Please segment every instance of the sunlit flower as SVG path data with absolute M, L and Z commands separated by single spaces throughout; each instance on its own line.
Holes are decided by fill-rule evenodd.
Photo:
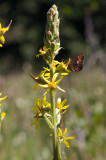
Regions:
M 56 78 L 56 74 L 55 73 L 52 79 L 52 81 L 50 81 L 46 79 L 47 83 L 48 84 L 43 85 L 39 84 L 39 86 L 43 88 L 47 88 L 47 90 L 44 94 L 44 95 L 48 93 L 50 90 L 51 89 L 55 89 L 56 88 L 63 92 L 65 92 L 63 89 L 58 86 L 58 82 L 59 84 L 60 82 L 61 81 L 63 77 L 60 77 L 60 79 L 56 81 L 55 82 Z
M 37 54 L 36 56 L 38 59 L 40 55 L 45 55 L 48 49 L 47 50 L 46 46 L 44 46 L 42 51 L 42 49 L 39 50 L 40 54 Z
M 64 69 L 66 72 L 68 73 L 63 73 L 63 75 L 69 75 L 67 74 L 71 72 L 71 71 L 67 69 L 70 62 L 70 59 L 67 63 L 63 62 L 60 62 L 58 66 L 57 67 L 55 72 L 62 73 Z
M 33 112 L 34 110 L 34 116 L 35 114 L 34 119 L 34 120 L 31 124 L 32 126 L 35 122 L 36 124 L 36 128 L 38 125 L 39 119 L 44 117 L 44 115 L 45 113 L 50 111 L 50 106 L 51 108 L 50 102 L 49 104 L 46 100 L 46 96 L 43 96 L 43 99 L 41 100 L 37 98 L 34 102 L 35 102 L 35 108 L 32 108 Z
M 4 33 L 8 31 L 12 22 L 12 19 L 9 24 L 6 28 L 2 28 L 1 23 L 0 24 L 0 42 L 3 44 L 0 44 L 0 47 L 2 47 L 5 42 Z
M 69 148 L 69 142 L 68 144 L 67 140 L 72 140 L 76 137 L 65 137 L 64 135 L 66 134 L 67 130 L 67 129 L 66 127 L 63 133 L 62 134 L 62 130 L 58 127 L 59 137 L 60 142 L 63 143 L 64 143 L 65 146 Z
M 61 102 L 61 98 L 58 98 L 57 101 L 57 106 L 56 106 L 59 110 L 61 113 L 62 114 L 66 112 L 66 110 L 69 106 L 70 105 L 66 105 L 64 104 L 68 101 L 65 99 Z M 65 106 L 64 107 L 64 105 L 65 105 Z
M 64 77 L 60 75 L 68 75 L 68 73 L 59 73 L 55 72 L 57 66 L 55 65 L 60 65 L 60 62 L 56 61 L 53 61 L 52 65 L 54 72 L 54 74 L 52 78 L 52 82 L 50 79 L 50 69 L 48 68 L 44 68 L 44 69 L 40 74 L 40 75 L 35 77 L 34 75 L 30 74 L 30 75 L 37 83 L 34 88 L 34 90 L 36 89 L 38 85 L 43 88 L 45 88 L 48 90 L 43 94 L 47 94 L 50 90 L 50 89 L 54 89 L 56 88 L 63 92 L 65 92 L 63 89 L 58 86 L 58 85 L 63 78 Z M 67 67 L 64 69 L 68 72 L 69 72 L 71 71 L 67 70 Z M 57 80 L 55 79 L 60 78 Z

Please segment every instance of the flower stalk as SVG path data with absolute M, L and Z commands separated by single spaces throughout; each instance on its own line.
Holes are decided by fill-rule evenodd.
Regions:
M 35 108 L 31 108 L 34 112 L 34 121 L 31 123 L 34 124 L 36 123 L 36 128 L 38 125 L 38 121 L 39 123 L 40 118 L 44 118 L 52 132 L 53 144 L 53 160 L 62 160 L 61 151 L 61 143 L 65 143 L 63 144 L 67 147 L 69 147 L 69 143 L 65 140 L 70 140 L 74 138 L 72 137 L 64 137 L 65 133 L 66 133 L 67 129 L 62 133 L 62 131 L 58 126 L 60 125 L 61 119 L 61 114 L 64 114 L 69 106 L 70 105 L 65 105 L 65 104 L 67 100 L 65 98 L 61 103 L 61 98 L 57 98 L 56 92 L 56 88 L 63 92 L 66 92 L 58 85 L 63 78 L 63 76 L 67 76 L 70 72 L 71 71 L 67 69 L 70 62 L 70 60 L 66 62 L 68 63 L 55 61 L 55 57 L 59 52 L 60 48 L 61 49 L 60 45 L 59 32 L 59 26 L 60 20 L 58 17 L 58 11 L 56 5 L 53 5 L 49 10 L 47 13 L 47 20 L 45 36 L 43 49 L 38 50 L 40 53 L 36 55 L 38 59 L 41 55 L 47 64 L 49 66 L 42 71 L 41 71 L 40 75 L 36 76 L 35 76 L 31 74 L 30 75 L 37 84 L 36 84 L 34 88 L 37 88 L 37 86 L 41 87 L 46 89 L 46 91 L 43 95 L 43 99 L 41 100 L 37 98 L 35 101 Z M 50 103 L 47 101 L 46 96 L 49 92 L 50 96 Z M 56 102 L 56 98 L 57 100 L 57 105 Z
M 59 144 L 57 141 L 57 133 L 56 118 L 56 113 L 55 98 L 55 91 L 56 93 L 55 89 L 50 88 L 52 89 L 50 89 L 50 94 L 51 108 L 52 121 L 53 127 L 54 125 L 53 136 L 53 160 L 61 160 L 61 155 L 59 151 L 59 147 L 60 149 Z M 51 66 L 50 71 L 50 79 L 52 83 L 53 75 L 53 69 Z

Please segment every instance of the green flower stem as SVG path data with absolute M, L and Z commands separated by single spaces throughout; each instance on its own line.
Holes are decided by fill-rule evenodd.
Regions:
M 51 105 L 52 119 L 52 123 L 54 127 L 53 134 L 53 160 L 61 160 L 61 158 L 59 146 L 57 139 L 57 130 L 56 119 L 56 115 L 55 100 L 55 89 L 52 89 L 51 87 L 50 92 L 50 97 Z M 50 66 L 50 79 L 52 82 L 53 74 L 53 69 L 51 64 Z

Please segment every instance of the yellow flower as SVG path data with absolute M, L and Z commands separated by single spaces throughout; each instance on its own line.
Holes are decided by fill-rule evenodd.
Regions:
M 63 133 L 62 134 L 62 130 L 58 127 L 59 137 L 60 142 L 63 143 L 64 143 L 65 146 L 69 148 L 69 144 L 68 144 L 67 140 L 72 140 L 76 137 L 65 137 L 64 135 L 66 134 L 67 130 L 67 129 L 66 127 Z
M 52 81 L 50 81 L 45 78 L 45 81 L 48 83 L 44 85 L 39 84 L 40 87 L 44 88 L 48 88 L 46 92 L 45 91 L 44 95 L 48 93 L 50 90 L 51 89 L 55 89 L 56 88 L 63 92 L 66 92 L 64 90 L 57 85 L 62 79 L 63 78 L 62 76 L 59 80 L 55 81 L 57 76 L 56 75 L 55 73 L 52 79 Z
M 37 54 L 36 56 L 38 59 L 40 55 L 45 55 L 48 49 L 47 50 L 46 46 L 44 46 L 42 51 L 42 49 L 39 50 L 40 54 Z
M 60 62 L 58 66 L 57 67 L 55 72 L 57 72 L 62 74 L 63 70 L 64 70 L 68 73 L 63 73 L 63 75 L 69 75 L 67 74 L 71 72 L 71 71 L 67 69 L 70 62 L 70 59 L 67 63 L 63 62 Z
M 6 114 L 4 111 L 1 115 L 1 120 L 3 120 Z
M 52 65 L 53 65 L 54 69 L 54 74 L 51 82 L 50 77 L 50 69 L 46 68 L 43 69 L 45 70 L 41 72 L 39 76 L 35 77 L 34 75 L 30 74 L 30 75 L 37 83 L 37 85 L 36 84 L 34 88 L 35 89 L 38 87 L 36 86 L 38 85 L 43 88 L 47 88 L 47 90 L 44 94 L 44 95 L 48 93 L 50 90 L 51 89 L 55 89 L 56 88 L 63 92 L 65 92 L 63 89 L 58 86 L 58 82 L 59 84 L 60 82 L 63 78 L 63 76 L 61 76 L 56 82 L 57 77 L 62 74 L 60 73 L 55 73 L 56 65 L 60 64 L 59 63 L 58 61 L 54 61 Z
M 45 79 L 44 75 L 45 77 L 45 73 L 47 70 L 47 68 L 45 68 L 44 71 L 41 72 L 40 75 L 35 77 L 34 75 L 30 73 L 30 76 L 35 80 L 37 84 L 34 86 L 34 89 L 35 91 L 38 85 L 39 84 L 43 85 L 47 84 L 47 80 L 46 82 L 47 76 Z
M 5 43 L 5 39 L 3 35 L 4 35 L 4 33 L 8 31 L 12 22 L 12 19 L 9 24 L 6 28 L 2 28 L 1 23 L 0 24 L 0 40 L 2 44 L 0 44 L 0 47 L 4 46 L 3 45 L 1 45 Z
M 57 106 L 56 107 L 60 110 L 61 114 L 65 113 L 67 108 L 70 106 L 68 105 L 64 106 L 67 101 L 65 98 L 61 103 L 61 98 L 58 98 L 57 101 Z M 62 113 L 62 111 L 63 111 L 63 112 Z
M 38 125 L 38 123 L 40 118 L 44 117 L 44 115 L 45 113 L 50 111 L 50 106 L 51 108 L 50 102 L 49 104 L 46 100 L 46 96 L 43 96 L 43 99 L 41 100 L 37 98 L 35 101 L 35 106 L 37 107 L 31 109 L 34 111 L 35 117 L 34 115 L 34 120 L 31 124 L 32 126 L 35 122 L 36 124 L 36 129 Z

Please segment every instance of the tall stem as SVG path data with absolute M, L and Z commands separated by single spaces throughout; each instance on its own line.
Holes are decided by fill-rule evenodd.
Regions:
M 59 146 L 57 139 L 57 130 L 56 119 L 56 115 L 55 100 L 55 89 L 51 89 L 50 92 L 50 97 L 51 105 L 52 119 L 52 123 L 54 127 L 53 134 L 53 160 L 61 160 L 61 158 Z M 51 64 L 50 66 L 50 79 L 52 82 L 53 74 L 53 69 Z
M 46 59 L 47 64 L 49 64 L 50 70 L 50 80 L 52 83 L 53 76 L 55 71 L 54 70 L 56 69 L 54 69 L 52 64 L 55 57 L 58 53 L 60 49 L 59 31 L 59 26 L 60 20 L 58 16 L 59 14 L 57 8 L 56 4 L 55 6 L 54 4 L 49 10 L 47 13 L 47 19 L 46 32 L 44 42 L 45 47 L 48 49 L 44 58 Z M 54 127 L 53 134 L 53 160 L 61 160 L 59 152 L 59 150 L 57 138 L 57 125 L 56 123 L 57 119 L 56 115 L 55 100 L 55 88 L 50 88 L 50 93 L 51 109 L 52 119 L 52 123 Z

